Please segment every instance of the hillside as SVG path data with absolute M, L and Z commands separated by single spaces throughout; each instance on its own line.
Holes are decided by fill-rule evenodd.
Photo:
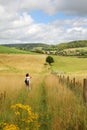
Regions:
M 55 47 L 59 50 L 65 49 L 68 48 L 74 48 L 83 47 L 87 47 L 87 40 L 80 40 L 78 41 L 74 41 L 66 43 L 62 43 L 55 45 L 51 45 L 40 43 L 28 43 L 20 44 L 22 43 L 18 44 L 4 44 L 4 46 L 13 47 L 19 48 L 22 49 L 30 50 L 36 47 L 41 47 L 45 48 L 45 49 L 49 47 L 50 49 L 50 47 L 54 48 Z
M 52 44 L 54 45 L 50 45 L 41 43 L 26 43 L 22 44 L 24 43 L 20 44 L 22 43 L 16 44 L 4 44 L 4 46 L 13 47 L 19 48 L 22 49 L 27 49 L 28 50 L 29 49 L 30 50 L 36 47 L 44 47 L 42 48 L 53 47 L 54 48 L 55 47 L 59 49 L 59 50 L 69 48 L 74 48 L 83 47 L 87 47 L 87 40 L 80 40 L 78 41 L 74 41 L 65 43 L 61 43 L 56 45 Z
M 24 52 L 24 50 L 38 53 L 45 53 L 49 54 L 64 55 L 70 55 L 74 56 L 72 55 L 76 56 L 79 55 L 77 56 L 82 56 L 87 55 L 87 40 L 82 40 L 78 41 L 74 41 L 66 43 L 62 43 L 55 45 L 51 45 L 39 43 L 33 43 L 29 44 L 31 43 L 21 44 L 9 44 L 3 45 L 7 47 L 14 48 L 12 47 L 19 49 L 19 50 L 23 50 Z M 73 49 L 74 47 L 74 51 Z
M 18 54 L 27 54 L 31 52 L 27 51 L 26 51 L 18 49 L 12 47 L 12 48 L 4 46 L 0 46 L 0 53 L 6 53 L 11 54 L 9 53 Z
M 40 48 L 46 47 L 50 46 L 49 45 L 41 43 L 27 43 L 21 44 L 22 43 L 18 44 L 4 44 L 4 46 L 11 47 L 13 47 L 24 50 L 31 50 L 31 51 L 35 49 L 35 48 L 42 47 Z
M 59 51 L 64 49 L 73 48 L 86 47 L 87 47 L 87 40 L 83 40 L 79 41 L 74 41 L 66 43 L 63 43 L 59 44 L 56 46 Z

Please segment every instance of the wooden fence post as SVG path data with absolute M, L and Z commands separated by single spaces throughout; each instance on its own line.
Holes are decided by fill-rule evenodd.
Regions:
M 86 104 L 87 102 L 87 79 L 83 79 L 83 98 L 85 102 Z
M 73 78 L 73 85 L 75 88 L 75 78 Z
M 63 74 L 63 85 L 65 82 L 65 78 Z
M 4 91 L 4 101 L 6 97 L 6 91 Z
M 69 84 L 69 75 L 67 78 L 66 84 L 67 83 L 68 86 Z
M 59 77 L 59 83 L 61 83 L 61 74 Z

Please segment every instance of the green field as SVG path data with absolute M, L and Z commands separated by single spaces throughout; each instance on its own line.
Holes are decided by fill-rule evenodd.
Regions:
M 81 93 L 79 87 L 75 88 L 76 92 L 71 90 L 67 85 L 63 84 L 60 83 L 58 77 L 50 73 L 53 71 L 61 73 L 64 72 L 65 75 L 70 74 L 77 74 L 82 75 L 80 74 L 86 75 L 87 69 L 87 59 L 85 58 L 67 57 L 57 56 L 53 56 L 54 60 L 54 62 L 50 67 L 47 63 L 46 65 L 45 62 L 47 55 L 25 54 L 11 54 L 8 49 L 9 54 L 0 54 L 0 130 L 87 130 L 87 108 L 84 102 L 83 103 L 82 91 L 82 87 L 81 89 Z M 28 91 L 24 83 L 25 75 L 28 72 L 32 76 L 30 85 L 32 90 Z
M 60 56 L 53 56 L 55 62 L 53 63 L 52 68 L 53 71 L 61 71 L 66 73 L 70 73 L 75 72 L 75 73 L 80 72 L 82 73 L 87 72 L 87 65 L 86 67 L 87 62 L 87 58 L 82 58 L 74 57 Z
M 12 54 L 30 54 L 30 52 L 29 51 L 25 51 L 14 48 L 4 47 L 6 46 L 0 46 L 0 53 L 2 54 L 3 53 L 10 54 L 14 53 Z
M 73 51 L 74 50 L 83 50 L 87 51 L 87 47 L 78 47 L 80 48 L 75 48 L 63 49 L 67 51 L 69 50 Z

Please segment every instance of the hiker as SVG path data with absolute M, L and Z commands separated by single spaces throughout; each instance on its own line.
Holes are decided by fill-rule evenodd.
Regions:
M 25 83 L 28 90 L 30 90 L 30 80 L 31 76 L 27 73 L 25 79 Z

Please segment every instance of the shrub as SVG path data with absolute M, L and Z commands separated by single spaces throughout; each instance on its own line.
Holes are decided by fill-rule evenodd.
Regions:
M 46 58 L 46 62 L 48 62 L 50 64 L 54 62 L 54 61 L 53 57 L 49 56 Z

